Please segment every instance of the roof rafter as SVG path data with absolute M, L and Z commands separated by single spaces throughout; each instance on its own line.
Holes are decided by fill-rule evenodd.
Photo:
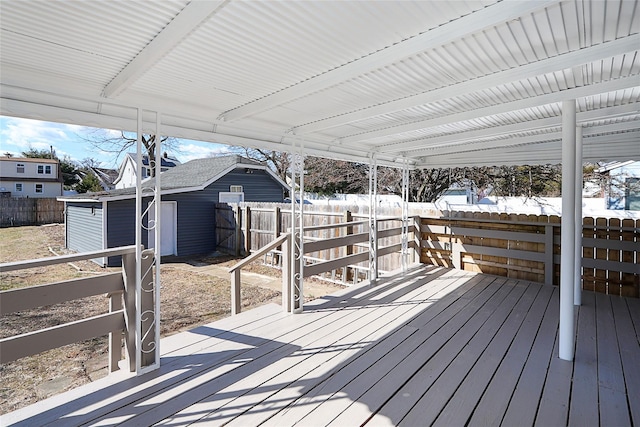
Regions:
M 640 43 L 640 33 L 625 38 L 563 54 L 521 66 L 441 88 L 344 114 L 328 118 L 294 128 L 297 134 L 303 134 L 322 130 L 385 114 L 387 114 L 473 92 L 494 87 L 499 85 L 564 69 L 625 53 L 635 51 Z M 375 137 L 398 133 L 391 128 L 345 138 L 344 141 L 361 141 Z M 410 130 L 420 129 L 420 121 L 404 126 Z
M 313 92 L 321 90 L 379 68 L 464 36 L 494 25 L 517 18 L 557 3 L 559 0 L 550 0 L 530 2 L 525 2 L 518 0 L 504 0 L 497 3 L 398 43 L 323 73 L 284 89 L 224 113 L 221 117 L 226 121 L 233 121 L 262 112 Z
M 138 54 L 126 67 L 122 69 L 104 89 L 103 95 L 108 98 L 117 96 L 132 84 L 148 70 L 154 64 L 170 51 L 186 36 L 212 15 L 225 6 L 230 0 L 211 0 L 207 1 L 193 1 L 187 4 L 161 32 L 148 44 Z

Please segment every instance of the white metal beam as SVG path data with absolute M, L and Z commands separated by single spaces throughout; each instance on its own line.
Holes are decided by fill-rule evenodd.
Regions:
M 567 99 L 576 99 L 636 87 L 638 83 L 637 75 L 632 77 L 621 78 L 591 85 L 574 88 L 510 102 L 449 115 L 421 121 L 419 129 L 423 129 L 435 126 L 439 126 L 504 113 L 560 102 Z M 417 145 L 415 141 L 405 141 L 394 143 L 385 143 L 376 145 L 380 153 L 394 152 L 409 150 Z M 417 130 L 412 128 L 413 124 L 403 126 L 394 127 L 397 134 L 410 131 Z
M 558 139 L 552 141 L 533 144 L 529 147 L 522 146 L 504 147 L 499 147 L 495 149 L 479 150 L 473 153 L 468 152 L 452 154 L 431 156 L 426 157 L 416 166 L 420 168 L 437 168 L 471 166 L 522 165 L 560 164 L 561 160 L 561 145 Z M 584 138 L 583 157 L 584 161 L 619 160 L 640 159 L 640 131 L 603 135 Z
M 461 95 L 532 77 L 551 72 L 565 69 L 621 54 L 636 51 L 640 43 L 640 33 L 628 37 L 567 53 L 478 78 L 400 99 L 316 121 L 306 125 L 302 125 L 295 128 L 296 134 L 310 133 L 381 115 L 387 114 Z M 345 141 L 367 140 L 370 136 L 355 136 L 351 139 L 345 137 Z M 384 130 L 379 132 L 384 135 Z
M 450 142 L 450 137 L 455 137 L 456 135 L 447 136 L 445 141 L 440 142 L 439 138 L 425 139 L 416 145 L 428 146 L 419 150 L 406 151 L 413 156 L 453 154 L 495 148 L 503 148 L 511 146 L 518 146 L 557 139 L 561 138 L 561 117 L 540 120 L 549 126 L 528 129 L 524 125 L 520 131 L 515 129 L 509 133 L 496 132 L 504 128 L 491 128 L 496 134 L 485 133 L 472 138 L 464 137 L 454 143 Z M 584 136 L 640 129 L 640 119 L 585 128 Z M 541 131 L 538 135 L 517 136 L 506 137 L 510 134 L 537 130 Z M 545 128 L 556 128 L 557 130 L 549 132 L 541 132 Z M 431 142 L 436 139 L 435 143 Z
M 227 121 L 233 121 L 262 112 L 303 96 L 332 86 L 355 77 L 441 45 L 489 27 L 527 15 L 535 11 L 557 3 L 557 0 L 549 0 L 529 2 L 525 2 L 518 0 L 504 0 L 497 3 L 398 43 L 361 58 L 315 76 L 309 79 L 265 97 L 261 98 L 243 106 L 226 112 L 221 116 Z
M 142 50 L 138 54 L 104 89 L 103 94 L 107 98 L 116 96 L 126 89 L 145 73 L 158 61 L 175 47 L 186 36 L 212 15 L 221 9 L 229 0 L 211 0 L 207 1 L 190 1 L 149 44 Z

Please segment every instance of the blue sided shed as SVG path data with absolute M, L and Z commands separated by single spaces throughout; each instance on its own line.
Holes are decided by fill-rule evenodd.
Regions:
M 184 256 L 210 253 L 215 250 L 215 204 L 221 202 L 283 202 L 289 186 L 266 166 L 240 156 L 226 156 L 193 160 L 162 173 L 161 177 L 162 197 L 162 255 Z M 135 188 L 122 189 L 58 198 L 65 202 L 66 248 L 82 252 L 135 244 Z M 119 256 L 95 261 L 105 266 L 119 266 L 121 261 Z M 153 233 L 143 234 L 143 244 L 147 247 L 153 246 Z M 142 201 L 145 208 L 148 202 Z

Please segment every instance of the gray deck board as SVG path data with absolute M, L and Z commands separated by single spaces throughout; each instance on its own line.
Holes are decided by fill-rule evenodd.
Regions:
M 629 310 L 625 300 L 618 298 L 612 298 L 611 301 L 614 313 L 614 317 L 616 328 L 616 333 L 618 340 L 621 360 L 622 362 L 625 382 L 628 396 L 631 400 L 635 395 L 636 401 L 640 400 L 640 370 L 638 367 L 638 356 L 640 353 L 640 345 L 633 331 L 633 327 Z M 630 414 L 633 425 L 640 426 L 640 405 L 630 405 Z
M 122 372 L 1 417 L 0 425 L 111 425 L 138 426 L 226 425 L 231 426 L 398 425 L 639 425 L 640 410 L 640 378 L 639 301 L 584 292 L 583 304 L 576 312 L 576 361 L 564 362 L 557 357 L 559 293 L 557 287 L 480 274 L 423 266 L 402 275 L 382 278 L 376 286 L 360 285 L 306 304 L 303 315 L 285 315 L 279 306 L 269 305 L 162 340 L 162 362 L 160 370 L 137 377 Z
M 595 297 L 593 293 L 585 293 L 582 300 L 583 304 L 578 314 L 577 330 L 576 353 L 574 363 L 572 402 L 569 413 L 569 425 L 578 427 L 591 425 L 599 417 L 598 404 L 597 362 L 598 358 L 596 342 L 597 331 L 596 326 Z
M 598 381 L 600 424 L 607 426 L 619 426 L 630 425 L 626 391 L 619 352 L 617 337 L 610 298 L 603 294 L 595 294 L 596 303 L 597 323 L 598 334 L 597 349 Z
M 518 282 L 508 296 L 492 314 L 472 338 L 461 350 L 446 369 L 403 419 L 399 425 L 404 426 L 414 426 L 423 423 L 427 425 L 432 425 L 447 403 L 468 376 L 481 357 L 484 351 L 490 348 L 491 344 L 500 340 L 498 333 L 502 332 L 508 335 L 514 332 L 514 326 L 522 321 L 522 312 L 528 310 L 537 292 L 532 292 L 536 287 L 527 287 L 523 282 Z M 466 395 L 461 397 L 466 400 Z
M 573 369 L 573 362 L 563 360 L 558 358 L 559 349 L 558 334 L 558 328 L 556 324 L 555 341 L 552 354 L 550 356 L 550 361 L 546 376 L 545 382 L 534 425 L 542 427 L 566 426 L 568 422 L 568 417 Z
M 513 394 L 533 345 L 535 337 L 538 331 L 553 292 L 553 288 L 546 286 L 541 286 L 534 302 L 503 359 L 493 361 L 500 362 L 498 367 L 494 367 L 495 375 L 489 380 L 474 378 L 473 386 L 475 395 L 482 394 L 479 402 L 475 409 L 463 401 L 459 401 L 455 412 L 447 418 L 451 424 L 459 425 L 462 421 L 466 422 L 473 410 L 473 418 L 469 420 L 469 425 L 499 425 L 509 405 L 510 398 Z M 438 423 L 444 419 L 444 413 L 437 419 Z M 478 372 L 477 365 L 474 372 Z M 450 402 L 445 410 L 449 408 Z M 471 381 L 468 377 L 466 381 Z

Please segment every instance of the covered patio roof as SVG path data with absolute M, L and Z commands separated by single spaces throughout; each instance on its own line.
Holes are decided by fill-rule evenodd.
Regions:
M 561 163 L 561 102 L 576 99 L 578 125 L 583 127 L 584 160 L 640 160 L 640 9 L 637 1 L 521 1 L 513 0 L 385 2 L 264 1 L 106 1 L 84 2 L 4 0 L 0 1 L 0 111 L 3 115 L 135 131 L 137 108 L 143 108 L 146 130 L 154 130 L 155 112 L 161 112 L 161 131 L 168 136 L 285 151 L 304 150 L 305 154 L 366 162 L 375 154 L 378 164 L 418 167 Z

